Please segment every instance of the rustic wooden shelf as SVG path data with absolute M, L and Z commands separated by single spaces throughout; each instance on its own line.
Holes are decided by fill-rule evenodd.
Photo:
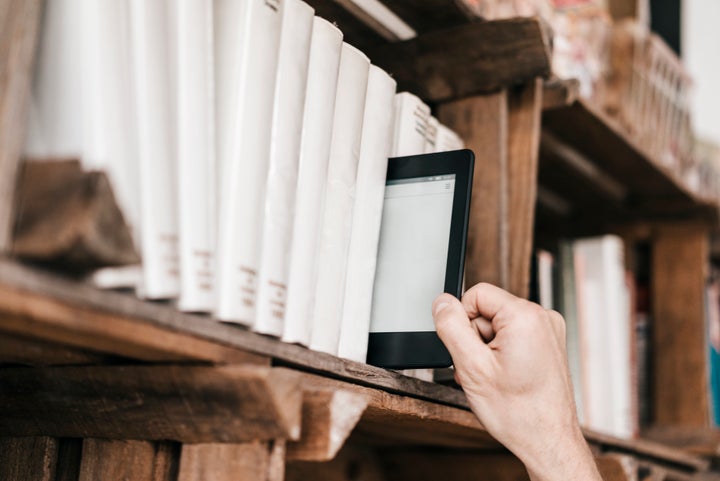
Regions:
M 577 100 L 568 106 L 546 109 L 543 113 L 543 131 L 540 144 L 538 212 L 538 226 L 540 233 L 549 231 L 567 235 L 588 234 L 606 232 L 610 226 L 642 221 L 696 220 L 717 228 L 719 216 L 717 202 L 695 195 L 669 167 L 650 155 L 625 133 L 618 123 L 587 100 Z

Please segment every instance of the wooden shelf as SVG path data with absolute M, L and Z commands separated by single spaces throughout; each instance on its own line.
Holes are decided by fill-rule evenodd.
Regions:
M 278 437 L 288 438 L 288 459 L 325 461 L 333 458 L 347 438 L 371 445 L 402 447 L 423 446 L 502 452 L 504 448 L 487 433 L 469 409 L 462 391 L 406 377 L 399 373 L 314 352 L 202 316 L 180 313 L 171 305 L 141 301 L 128 294 L 105 291 L 3 258 L 0 262 L 0 346 L 15 346 L 0 350 L 0 383 L 11 388 L 0 391 L 0 401 L 6 408 L 0 418 L 0 426 L 6 435 L 146 439 L 171 439 L 189 442 L 232 441 Z M 707 460 L 645 441 L 627 441 L 588 431 L 584 434 L 597 453 L 631 454 L 641 462 L 690 475 L 709 469 Z M 161 412 L 164 422 L 147 423 Z M 98 405 L 106 408 L 88 416 Z
M 716 228 L 718 224 L 718 203 L 694 194 L 670 168 L 648 154 L 624 132 L 618 123 L 588 101 L 578 100 L 568 106 L 548 109 L 543 112 L 543 121 L 538 178 L 539 189 L 538 202 L 538 231 L 542 232 L 553 231 L 565 235 L 588 234 L 604 232 L 611 226 L 643 221 L 696 220 Z

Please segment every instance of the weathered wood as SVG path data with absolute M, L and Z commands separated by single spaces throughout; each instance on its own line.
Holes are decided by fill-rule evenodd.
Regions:
M 296 367 L 321 373 L 366 385 L 458 406 L 467 406 L 465 395 L 458 390 L 404 376 L 396 372 L 342 359 L 247 331 L 234 325 L 220 323 L 207 316 L 182 313 L 170 305 L 143 301 L 125 293 L 106 291 L 9 260 L 0 258 L 0 332 L 8 331 L 59 342 L 81 348 L 93 346 L 93 350 L 139 359 L 168 361 L 174 358 L 180 360 L 204 360 L 223 363 L 233 362 L 242 363 L 251 361 L 253 356 L 258 362 L 267 362 L 267 358 L 273 358 L 276 364 Z M 24 314 L 23 322 L 15 318 Z M 136 354 L 126 351 L 136 349 Z
M 0 479 L 18 481 L 55 481 L 55 474 L 58 455 L 58 440 L 48 437 L 0 437 Z
M 286 481 L 292 481 L 389 481 L 395 481 L 386 476 L 378 459 L 377 450 L 362 444 L 352 442 L 345 445 L 333 460 L 326 462 L 289 461 L 286 467 Z
M 542 108 L 545 110 L 570 106 L 579 98 L 579 81 L 576 79 L 564 79 L 552 78 L 543 84 Z
M 41 295 L 7 289 L 0 285 L 0 333 L 6 332 L 11 334 L 53 342 L 91 351 L 147 361 L 202 361 L 268 364 L 267 358 L 228 347 L 219 342 L 210 342 L 189 334 L 140 322 L 133 318 L 85 308 L 76 308 Z M 124 296 L 125 300 L 131 300 L 130 296 Z M 122 297 L 115 300 L 122 302 Z
M 526 481 L 530 479 L 524 466 L 519 459 L 508 452 L 504 454 L 485 454 L 481 452 L 458 452 L 410 448 L 412 449 L 387 449 L 379 452 L 381 461 L 389 479 L 405 479 L 417 481 L 433 481 L 437 480 L 450 481 Z
M 508 275 L 507 268 L 508 263 L 507 224 L 507 204 L 506 187 L 507 183 L 508 113 L 507 95 L 505 91 L 496 94 L 485 96 L 478 96 L 442 104 L 438 106 L 438 119 L 457 132 L 464 141 L 466 146 L 475 153 L 475 162 L 468 234 L 465 275 L 466 285 L 471 286 L 481 281 L 488 282 L 503 287 L 507 286 Z
M 312 390 L 304 392 L 303 399 L 301 438 L 297 441 L 289 443 L 287 447 L 287 459 L 292 460 L 317 461 L 328 461 L 334 458 L 356 426 L 367 406 L 368 402 L 364 395 L 346 390 Z
M 283 454 L 284 442 L 267 442 L 255 441 L 241 444 L 184 444 L 182 448 L 179 471 L 177 481 L 279 481 L 283 480 L 284 462 Z
M 97 364 L 115 359 L 80 350 L 68 348 L 63 346 L 20 336 L 16 336 L 3 332 L 0 336 L 0 365 L 7 364 L 14 364 L 32 366 L 59 365 L 76 365 Z
M 624 455 L 608 454 L 610 455 L 602 455 L 595 458 L 596 463 L 601 476 L 604 481 L 638 481 L 638 466 L 636 460 L 630 456 Z
M 280 438 L 299 439 L 302 398 L 297 376 L 285 369 L 254 366 L 195 367 L 191 366 L 104 366 L 100 367 L 12 368 L 0 369 L 0 403 L 3 407 L 0 417 L 0 432 L 16 435 L 50 435 L 62 437 L 95 437 L 117 439 L 162 440 L 166 439 L 186 442 L 239 442 Z
M 18 186 L 18 200 L 11 252 L 14 256 L 63 268 L 67 271 L 82 272 L 99 267 L 127 265 L 138 263 L 140 259 L 135 249 L 130 231 L 117 204 L 109 181 L 105 174 L 100 172 L 83 172 L 78 161 L 28 161 L 24 163 Z
M 5 253 L 10 248 L 15 198 L 15 187 L 18 167 L 20 163 L 26 135 L 36 49 L 43 4 L 43 0 L 1 0 L 0 5 L 0 253 Z
M 157 442 L 93 439 L 85 439 L 83 443 L 79 477 L 77 481 L 94 481 L 98 480 L 117 481 L 123 480 L 144 481 L 175 481 L 177 470 L 177 456 L 178 446 L 169 442 Z
M 538 154 L 542 105 L 542 80 L 537 79 L 517 89 L 510 90 L 508 94 L 508 157 L 507 161 L 508 179 L 508 253 L 509 265 L 508 290 L 519 297 L 526 298 L 529 292 L 530 268 L 532 254 L 534 217 L 536 197 Z
M 410 40 L 383 45 L 369 50 L 368 54 L 374 63 L 385 69 L 396 78 L 399 90 L 408 90 L 431 102 L 446 101 L 483 93 L 492 92 L 504 87 L 533 80 L 537 77 L 547 77 L 550 73 L 550 52 L 544 27 L 538 19 L 530 18 L 513 19 L 469 24 L 426 33 Z
M 701 229 L 682 228 L 675 231 L 667 230 L 655 238 L 652 245 L 652 304 L 653 320 L 652 333 L 653 359 L 652 399 L 654 422 L 663 425 L 670 424 L 701 427 L 709 424 L 707 347 L 705 337 L 705 283 L 707 276 L 708 242 L 708 231 Z

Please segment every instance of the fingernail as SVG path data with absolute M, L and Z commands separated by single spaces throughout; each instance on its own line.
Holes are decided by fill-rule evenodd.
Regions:
M 450 304 L 448 303 L 450 302 L 444 301 L 436 304 L 433 309 L 433 315 L 436 315 L 446 307 Z

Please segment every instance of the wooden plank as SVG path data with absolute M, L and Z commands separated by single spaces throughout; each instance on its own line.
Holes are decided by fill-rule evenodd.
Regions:
M 83 440 L 82 457 L 78 481 L 114 480 L 153 481 L 175 481 L 177 470 L 177 456 L 178 446 L 169 442 L 158 442 L 92 439 Z
M 264 440 L 279 438 L 299 439 L 302 398 L 297 376 L 285 369 L 254 366 L 229 366 L 209 367 L 187 366 L 104 366 L 96 367 L 11 368 L 0 370 L 0 403 L 4 408 L 0 414 L 0 431 L 8 434 L 28 436 L 43 434 L 64 437 L 95 437 L 117 439 L 162 440 L 168 439 L 186 442 L 240 442 L 257 439 Z
M 177 481 L 275 481 L 283 478 L 278 478 L 278 473 L 272 470 L 277 469 L 277 455 L 282 452 L 273 448 L 273 443 L 256 441 L 240 444 L 219 444 L 215 443 L 201 444 L 183 444 Z M 276 446 L 281 447 L 282 442 Z
M 61 365 L 78 365 L 97 364 L 118 359 L 99 355 L 80 350 L 68 348 L 64 346 L 45 342 L 29 338 L 3 333 L 0 337 L 0 365 L 7 364 L 14 364 L 32 366 Z
M 287 459 L 292 460 L 317 461 L 328 461 L 334 458 L 356 426 L 367 406 L 368 402 L 367 398 L 362 394 L 345 390 L 329 389 L 327 390 L 311 390 L 304 392 L 303 399 L 301 436 L 299 440 L 288 444 L 287 449 Z
M 657 235 L 652 244 L 652 309 L 653 315 L 652 338 L 653 387 L 652 400 L 654 424 L 665 425 L 705 426 L 709 424 L 707 347 L 705 337 L 705 304 L 704 297 L 707 268 L 709 233 L 702 229 L 690 229 L 683 227 L 675 231 L 667 230 Z
M 26 161 L 18 182 L 17 195 L 18 200 L 11 252 L 13 256 L 55 266 L 67 272 L 85 272 L 96 268 L 137 264 L 141 260 L 136 251 L 130 231 L 115 198 L 108 177 L 103 172 L 84 172 L 77 160 L 61 161 Z
M 34 338 L 88 350 L 146 361 L 201 361 L 268 364 L 267 358 L 248 353 L 173 330 L 138 322 L 131 318 L 85 308 L 74 308 L 45 296 L 0 287 L 0 333 L 5 332 L 15 336 Z
M 0 479 L 4 480 L 33 481 L 55 481 L 55 473 L 58 454 L 58 440 L 48 437 L 1 437 L 0 442 Z
M 367 385 L 459 406 L 467 406 L 465 395 L 459 390 L 405 376 L 396 372 L 342 359 L 247 331 L 237 326 L 220 323 L 207 316 L 183 313 L 168 304 L 146 302 L 126 293 L 103 291 L 86 284 L 56 275 L 9 260 L 0 258 L 0 330 L 51 340 L 78 347 L 90 347 L 99 352 L 109 352 L 133 358 L 168 361 L 172 356 L 181 360 L 205 360 L 213 362 L 251 362 L 246 356 L 255 356 L 255 360 L 264 361 L 270 356 L 276 364 L 290 366 L 321 373 Z M 118 353 L 133 348 L 136 352 Z M 25 313 L 22 321 L 16 316 Z
M 532 81 L 537 77 L 547 77 L 550 73 L 550 51 L 544 27 L 538 19 L 530 18 L 512 19 L 468 24 L 427 33 L 410 40 L 384 45 L 369 49 L 367 53 L 374 63 L 390 72 L 397 81 L 399 90 L 407 90 L 430 102 L 448 101 L 482 93 L 494 92 L 506 86 Z
M 536 198 L 538 154 L 542 103 L 542 82 L 540 78 L 521 87 L 510 91 L 508 95 L 508 157 L 507 161 L 508 179 L 508 224 L 509 264 L 508 291 L 525 299 L 529 294 L 530 266 L 532 254 L 534 217 Z
M 457 132 L 464 141 L 466 146 L 475 153 L 475 162 L 468 234 L 465 275 L 468 286 L 484 281 L 503 287 L 507 286 L 508 274 L 507 270 L 508 262 L 507 226 L 506 222 L 507 204 L 506 196 L 508 133 L 507 129 L 508 107 L 506 91 L 495 94 L 468 98 L 438 105 L 438 119 Z
M 26 135 L 36 49 L 43 4 L 43 0 L 1 0 L 0 5 L 0 253 L 6 252 L 10 247 L 15 197 L 15 183 Z
M 654 425 L 647 428 L 642 431 L 643 438 L 677 448 L 694 455 L 712 459 L 716 466 L 720 461 L 720 430 L 716 427 L 697 427 L 677 425 L 665 426 Z

